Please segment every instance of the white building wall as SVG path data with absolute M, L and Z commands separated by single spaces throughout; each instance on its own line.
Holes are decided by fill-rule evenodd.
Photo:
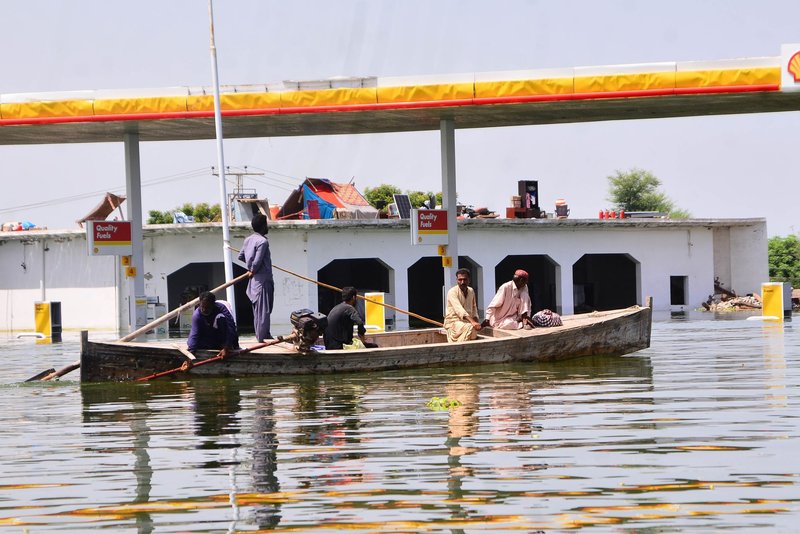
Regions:
M 761 284 L 769 281 L 769 273 L 766 225 L 751 227 L 735 227 L 730 229 L 731 250 L 737 252 L 731 254 L 731 283 L 730 288 L 740 295 L 751 293 L 761 294 Z
M 56 236 L 37 234 L 0 241 L 0 326 L 2 331 L 31 331 L 35 328 L 34 303 L 43 300 L 61 302 L 62 325 L 79 325 L 83 328 L 99 330 L 117 330 L 120 318 L 118 308 L 116 283 L 120 275 L 117 257 L 89 256 L 84 234 L 71 232 Z
M 557 299 L 562 313 L 573 313 L 572 266 L 585 254 L 627 253 L 639 263 L 637 300 L 641 305 L 647 296 L 653 296 L 656 310 L 670 310 L 670 276 L 687 276 L 687 308 L 697 308 L 713 291 L 714 276 L 730 266 L 731 288 L 740 293 L 758 291 L 762 282 L 768 280 L 766 224 L 763 219 L 694 222 L 668 221 L 643 223 L 584 221 L 531 221 L 471 220 L 459 225 L 459 254 L 478 263 L 481 283 L 480 309 L 492 299 L 497 282 L 494 278 L 495 266 L 508 255 L 548 255 L 556 264 Z M 128 283 L 116 257 L 89 257 L 83 232 L 72 232 L 21 235 L 17 232 L 0 234 L 0 331 L 26 331 L 34 328 L 33 306 L 41 297 L 41 239 L 46 240 L 45 265 L 46 299 L 61 301 L 63 329 L 113 330 L 127 324 Z M 378 258 L 391 269 L 387 303 L 408 311 L 408 269 L 422 257 L 437 256 L 436 246 L 411 246 L 409 224 L 393 221 L 291 221 L 271 224 L 269 236 L 274 265 L 316 281 L 318 271 L 335 259 Z M 144 273 L 146 294 L 167 302 L 167 275 L 194 262 L 222 263 L 221 226 L 213 224 L 204 225 L 149 227 L 144 232 Z M 275 269 L 275 309 L 272 317 L 278 331 L 287 330 L 290 312 L 302 308 L 317 309 L 317 286 L 313 283 Z M 250 230 L 243 224 L 231 228 L 232 247 L 239 248 Z M 408 316 L 388 310 L 387 315 L 395 318 L 397 328 L 408 327 Z M 168 303 L 171 310 L 179 303 Z
M 731 236 L 730 227 L 724 228 L 716 228 L 713 230 L 714 236 L 714 266 L 715 276 L 719 277 L 720 283 L 727 289 L 731 289 Z
M 665 233 L 656 231 L 650 233 L 650 239 L 646 233 L 639 236 L 639 244 L 637 255 L 642 261 L 641 285 L 654 300 L 654 308 L 660 310 L 697 309 L 713 291 L 714 269 L 713 246 L 713 233 L 710 229 L 700 228 L 689 228 Z M 670 281 L 671 276 L 686 277 L 687 284 L 686 293 L 687 298 L 685 306 L 671 306 Z M 651 237 L 658 233 L 657 239 Z M 648 295 L 641 295 L 642 299 Z
M 408 269 L 422 256 L 435 256 L 437 252 L 435 246 L 411 246 L 410 230 L 407 226 L 401 231 L 386 231 L 387 227 L 369 228 L 362 228 L 352 231 L 341 228 L 332 227 L 321 231 L 312 229 L 303 233 L 308 245 L 306 249 L 309 255 L 309 277 L 315 278 L 317 272 L 335 259 L 379 258 L 390 270 L 390 286 L 394 290 L 385 296 L 385 302 L 403 310 L 408 310 Z M 394 317 L 397 328 L 408 328 L 408 315 L 387 310 L 387 317 Z M 316 303 L 316 287 L 310 286 L 312 302 Z
M 637 296 L 637 303 L 642 304 L 647 296 L 653 297 L 656 309 L 669 309 L 670 297 L 670 276 L 688 276 L 688 307 L 695 308 L 708 297 L 709 286 L 713 292 L 713 232 L 703 227 L 676 229 L 631 228 L 602 226 L 582 229 L 559 229 L 542 232 L 531 232 L 523 229 L 509 228 L 488 229 L 466 227 L 459 234 L 460 253 L 476 260 L 484 266 L 484 299 L 487 304 L 495 293 L 494 266 L 509 255 L 545 254 L 560 266 L 560 277 L 557 281 L 561 291 L 560 300 L 562 312 L 568 314 L 573 312 L 573 285 L 572 266 L 586 254 L 627 254 L 640 263 L 640 285 Z

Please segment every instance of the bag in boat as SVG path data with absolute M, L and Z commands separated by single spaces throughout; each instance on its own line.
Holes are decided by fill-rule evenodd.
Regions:
M 343 349 L 346 350 L 358 350 L 366 348 L 363 342 L 358 338 L 354 338 L 353 343 L 349 345 L 347 344 L 343 344 Z
M 544 309 L 534 314 L 531 320 L 536 327 L 550 327 L 559 326 L 563 325 L 560 315 L 548 309 Z

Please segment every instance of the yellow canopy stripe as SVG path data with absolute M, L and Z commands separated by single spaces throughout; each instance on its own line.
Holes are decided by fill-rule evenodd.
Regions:
M 676 78 L 676 87 L 682 89 L 691 88 L 737 86 L 758 85 L 779 85 L 781 81 L 780 67 L 768 68 L 757 68 L 726 70 L 710 70 L 678 72 Z
M 574 78 L 575 93 L 588 93 L 655 90 L 666 89 L 673 89 L 675 85 L 675 71 L 669 72 L 626 74 L 615 74 L 599 76 L 578 77 Z
M 20 119 L 50 117 L 59 117 L 92 116 L 94 113 L 92 100 L 66 100 L 64 101 L 49 101 L 14 103 L 6 103 L 0 104 L 0 118 L 5 119 Z
M 124 98 L 102 99 L 94 101 L 94 109 L 95 115 L 131 114 L 185 112 L 186 110 L 186 97 L 150 97 L 148 98 Z
M 456 84 L 438 84 L 414 86 L 384 87 L 379 87 L 377 91 L 378 103 L 395 103 L 414 102 L 455 100 L 472 99 L 474 95 L 474 84 L 462 83 Z
M 390 104 L 460 101 L 476 99 L 509 98 L 543 95 L 599 95 L 603 93 L 660 91 L 701 89 L 718 87 L 779 86 L 781 77 L 778 65 L 727 69 L 691 70 L 687 71 L 673 70 L 616 74 L 612 72 L 600 75 L 506 80 L 356 88 L 344 88 L 271 92 L 259 92 L 223 93 L 220 98 L 222 110 L 261 110 L 312 107 L 339 107 Z M 124 115 L 195 112 L 213 112 L 213 97 L 209 95 L 189 95 L 129 98 L 118 98 L 6 101 L 0 103 L 0 120 L 14 120 Z
M 296 107 L 339 106 L 373 104 L 377 102 L 376 88 L 338 88 L 336 89 L 310 90 L 292 91 L 280 93 L 281 99 L 281 107 Z
M 481 82 L 475 82 L 475 98 L 481 98 L 514 97 L 544 95 L 570 94 L 574 92 L 574 78 L 564 78 L 540 79 Z
M 280 93 L 225 93 L 220 95 L 220 105 L 222 110 L 266 109 L 279 108 L 281 104 Z M 214 111 L 214 101 L 212 95 L 203 95 L 201 96 L 189 96 L 187 99 L 187 111 Z

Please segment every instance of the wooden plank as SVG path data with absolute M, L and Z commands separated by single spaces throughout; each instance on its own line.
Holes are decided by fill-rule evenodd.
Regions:
M 174 344 L 172 344 L 172 346 L 180 351 L 187 359 L 191 361 L 195 361 L 196 359 L 195 355 L 188 351 L 188 349 L 183 347 L 182 345 Z

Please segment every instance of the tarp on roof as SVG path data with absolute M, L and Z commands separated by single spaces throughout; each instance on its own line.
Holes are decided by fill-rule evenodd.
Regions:
M 89 221 L 101 221 L 106 220 L 109 215 L 116 209 L 120 207 L 122 203 L 126 200 L 126 196 L 117 195 L 107 192 L 103 200 L 84 217 L 75 221 L 83 228 L 83 223 Z M 120 211 L 120 215 L 122 215 L 121 210 Z
M 291 193 L 278 214 L 278 218 L 289 219 L 293 218 L 312 219 L 375 219 L 379 217 L 379 211 L 371 206 L 352 184 L 338 184 L 327 179 L 315 178 L 306 178 L 302 185 Z

